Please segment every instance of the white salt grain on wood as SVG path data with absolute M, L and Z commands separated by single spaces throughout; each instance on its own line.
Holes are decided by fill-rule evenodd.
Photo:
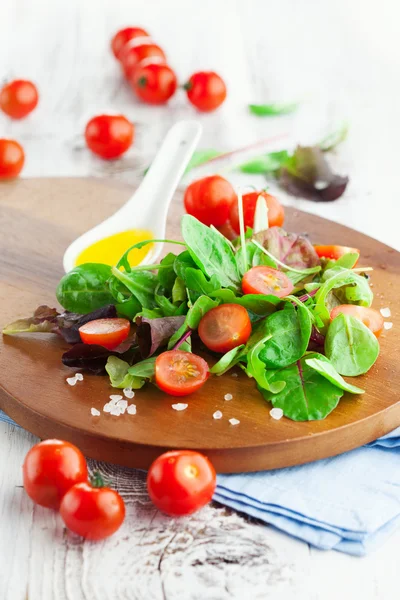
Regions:
M 84 377 L 83 379 L 83 374 L 81 373 L 76 373 L 75 375 L 75 379 L 78 381 L 83 381 Z
M 97 417 L 101 415 L 100 411 L 95 408 L 92 407 L 91 410 L 91 415 Z
M 391 316 L 391 312 L 390 308 L 386 307 L 388 308 L 381 308 L 380 311 L 381 315 L 385 318 L 387 318 Z
M 116 404 L 116 406 L 120 408 L 123 412 L 124 411 L 127 409 L 128 405 L 128 401 L 126 400 L 119 400 Z
M 71 386 L 75 386 L 77 382 L 76 377 L 75 379 L 75 375 L 74 377 L 70 377 L 66 379 L 67 384 Z
M 131 415 L 135 415 L 137 411 L 136 406 L 137 405 L 132 404 L 130 405 L 129 405 L 126 412 Z
M 135 392 L 130 388 L 124 388 L 123 391 L 124 396 L 127 398 L 131 399 L 135 396 Z
M 219 411 L 214 412 L 213 417 L 215 419 L 221 419 L 223 415 L 221 411 L 217 410 Z
M 227 393 L 226 395 L 225 393 L 224 400 L 229 401 L 233 399 L 233 395 L 229 393 Z
M 384 329 L 386 330 L 390 330 L 393 326 L 393 324 L 394 323 L 386 321 L 388 322 L 384 322 Z
M 229 423 L 234 426 L 240 424 L 240 420 L 239 420 L 235 418 L 231 418 L 230 420 L 229 418 Z
M 121 395 L 110 395 L 109 397 L 112 402 L 115 403 L 119 401 L 119 400 L 123 400 L 123 396 Z
M 111 415 L 115 416 L 119 416 L 121 413 L 122 412 L 120 408 L 115 406 L 111 408 L 110 413 Z
M 182 403 L 172 404 L 172 408 L 177 411 L 181 411 L 185 410 L 188 406 L 188 404 Z
M 103 408 L 103 412 L 108 413 L 110 413 L 112 405 L 110 403 L 106 403 Z
M 270 413 L 269 413 L 272 418 L 276 420 L 280 420 L 283 416 L 283 410 L 279 408 L 274 408 L 270 410 Z

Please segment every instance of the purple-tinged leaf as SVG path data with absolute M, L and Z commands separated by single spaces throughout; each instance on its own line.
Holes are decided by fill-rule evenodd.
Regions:
M 167 344 L 172 335 L 181 327 L 185 320 L 185 316 L 173 316 L 169 317 L 163 317 L 152 319 L 141 317 L 136 318 L 136 331 L 137 341 L 142 357 L 145 358 L 152 356 L 157 350 L 159 348 Z
M 299 269 L 304 269 L 314 267 L 320 265 L 320 260 L 313 246 L 308 239 L 300 235 L 286 232 L 284 229 L 274 226 L 255 235 L 254 239 L 261 243 L 265 249 L 269 251 L 274 257 L 288 266 Z

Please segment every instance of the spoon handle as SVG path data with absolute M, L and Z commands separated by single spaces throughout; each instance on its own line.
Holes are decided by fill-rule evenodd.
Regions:
M 140 186 L 131 198 L 113 217 L 121 218 L 122 212 L 129 223 L 129 214 L 135 215 L 135 222 L 130 225 L 138 228 L 151 225 L 151 229 L 159 236 L 164 235 L 168 209 L 174 193 L 182 177 L 200 137 L 202 130 L 201 125 L 195 121 L 180 121 L 173 125 L 166 135 L 158 152 Z M 138 215 L 139 206 L 140 210 Z

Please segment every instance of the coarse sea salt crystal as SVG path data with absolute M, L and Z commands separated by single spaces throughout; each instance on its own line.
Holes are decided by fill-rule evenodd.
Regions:
M 110 413 L 111 415 L 115 416 L 119 416 L 121 413 L 122 412 L 120 408 L 116 406 L 115 406 L 111 408 Z
M 393 327 L 393 323 L 388 321 L 386 322 L 384 322 L 384 329 L 387 330 L 391 329 Z
M 225 393 L 224 400 L 229 401 L 233 399 L 233 395 L 229 393 L 227 393 L 226 395 Z
M 238 373 L 234 372 L 232 373 L 232 377 L 238 377 Z
M 381 315 L 385 318 L 387 318 L 391 316 L 391 312 L 390 308 L 386 307 L 388 308 L 381 308 L 380 311 Z
M 116 404 L 116 406 L 120 408 L 121 410 L 125 411 L 127 409 L 128 405 L 128 401 L 126 400 L 119 400 Z
M 66 379 L 67 384 L 71 386 L 75 386 L 77 382 L 77 380 L 75 376 L 74 377 L 70 377 Z
M 124 393 L 125 397 L 130 399 L 134 397 L 135 396 L 135 392 L 130 388 L 124 388 L 123 391 L 123 395 Z
M 101 415 L 100 411 L 93 407 L 91 409 L 91 415 L 97 417 Z
M 76 373 L 75 375 L 75 379 L 78 381 L 83 381 L 84 378 L 82 373 Z
M 239 420 L 235 418 L 231 418 L 230 420 L 229 418 L 229 423 L 234 426 L 240 424 L 240 420 Z
M 126 412 L 131 415 L 135 415 L 137 411 L 136 406 L 137 405 L 132 404 L 130 405 L 129 405 Z
M 223 415 L 221 411 L 217 410 L 219 411 L 214 412 L 213 417 L 213 419 L 221 419 Z
M 188 406 L 188 404 L 182 403 L 172 404 L 172 408 L 177 411 L 181 411 L 185 410 Z
M 110 403 L 106 403 L 103 408 L 103 412 L 108 413 L 110 413 L 112 407 Z
M 283 416 L 283 410 L 279 408 L 275 408 L 271 409 L 269 414 L 270 414 L 272 418 L 276 420 L 280 420 Z
M 109 397 L 112 402 L 115 403 L 119 401 L 119 400 L 123 400 L 123 396 L 121 395 L 110 395 Z

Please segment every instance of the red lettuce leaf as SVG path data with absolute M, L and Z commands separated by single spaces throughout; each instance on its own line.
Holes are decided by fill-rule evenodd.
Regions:
M 136 324 L 135 328 L 138 346 L 142 357 L 145 358 L 152 356 L 157 350 L 159 348 L 167 344 L 172 335 L 179 329 L 185 320 L 185 316 L 173 316 L 169 317 L 163 317 L 152 319 L 141 317 L 136 318 Z
M 275 226 L 260 232 L 253 237 L 267 250 L 276 258 L 288 266 L 299 269 L 304 269 L 320 265 L 320 260 L 312 244 L 306 237 L 293 233 L 289 233 L 279 227 Z
M 133 347 L 127 347 L 122 344 L 117 348 L 112 351 L 100 345 L 91 344 L 77 343 L 62 355 L 62 360 L 63 364 L 69 367 L 88 370 L 95 374 L 101 374 L 105 372 L 105 366 L 109 356 L 117 356 L 132 364 L 135 358 L 140 359 L 135 354 L 137 349 Z
M 110 304 L 84 315 L 79 314 L 66 311 L 58 317 L 58 324 L 59 328 L 57 332 L 64 338 L 67 343 L 73 344 L 77 344 L 81 342 L 79 331 L 80 327 L 89 322 L 94 320 L 106 318 L 117 318 L 117 311 L 115 306 Z
M 279 177 L 279 181 L 282 187 L 288 192 L 293 195 L 302 197 L 316 201 L 333 201 L 339 198 L 344 192 L 350 178 L 341 176 L 333 172 L 328 163 L 320 146 L 306 147 L 298 146 L 293 154 L 283 165 L 280 170 Z

